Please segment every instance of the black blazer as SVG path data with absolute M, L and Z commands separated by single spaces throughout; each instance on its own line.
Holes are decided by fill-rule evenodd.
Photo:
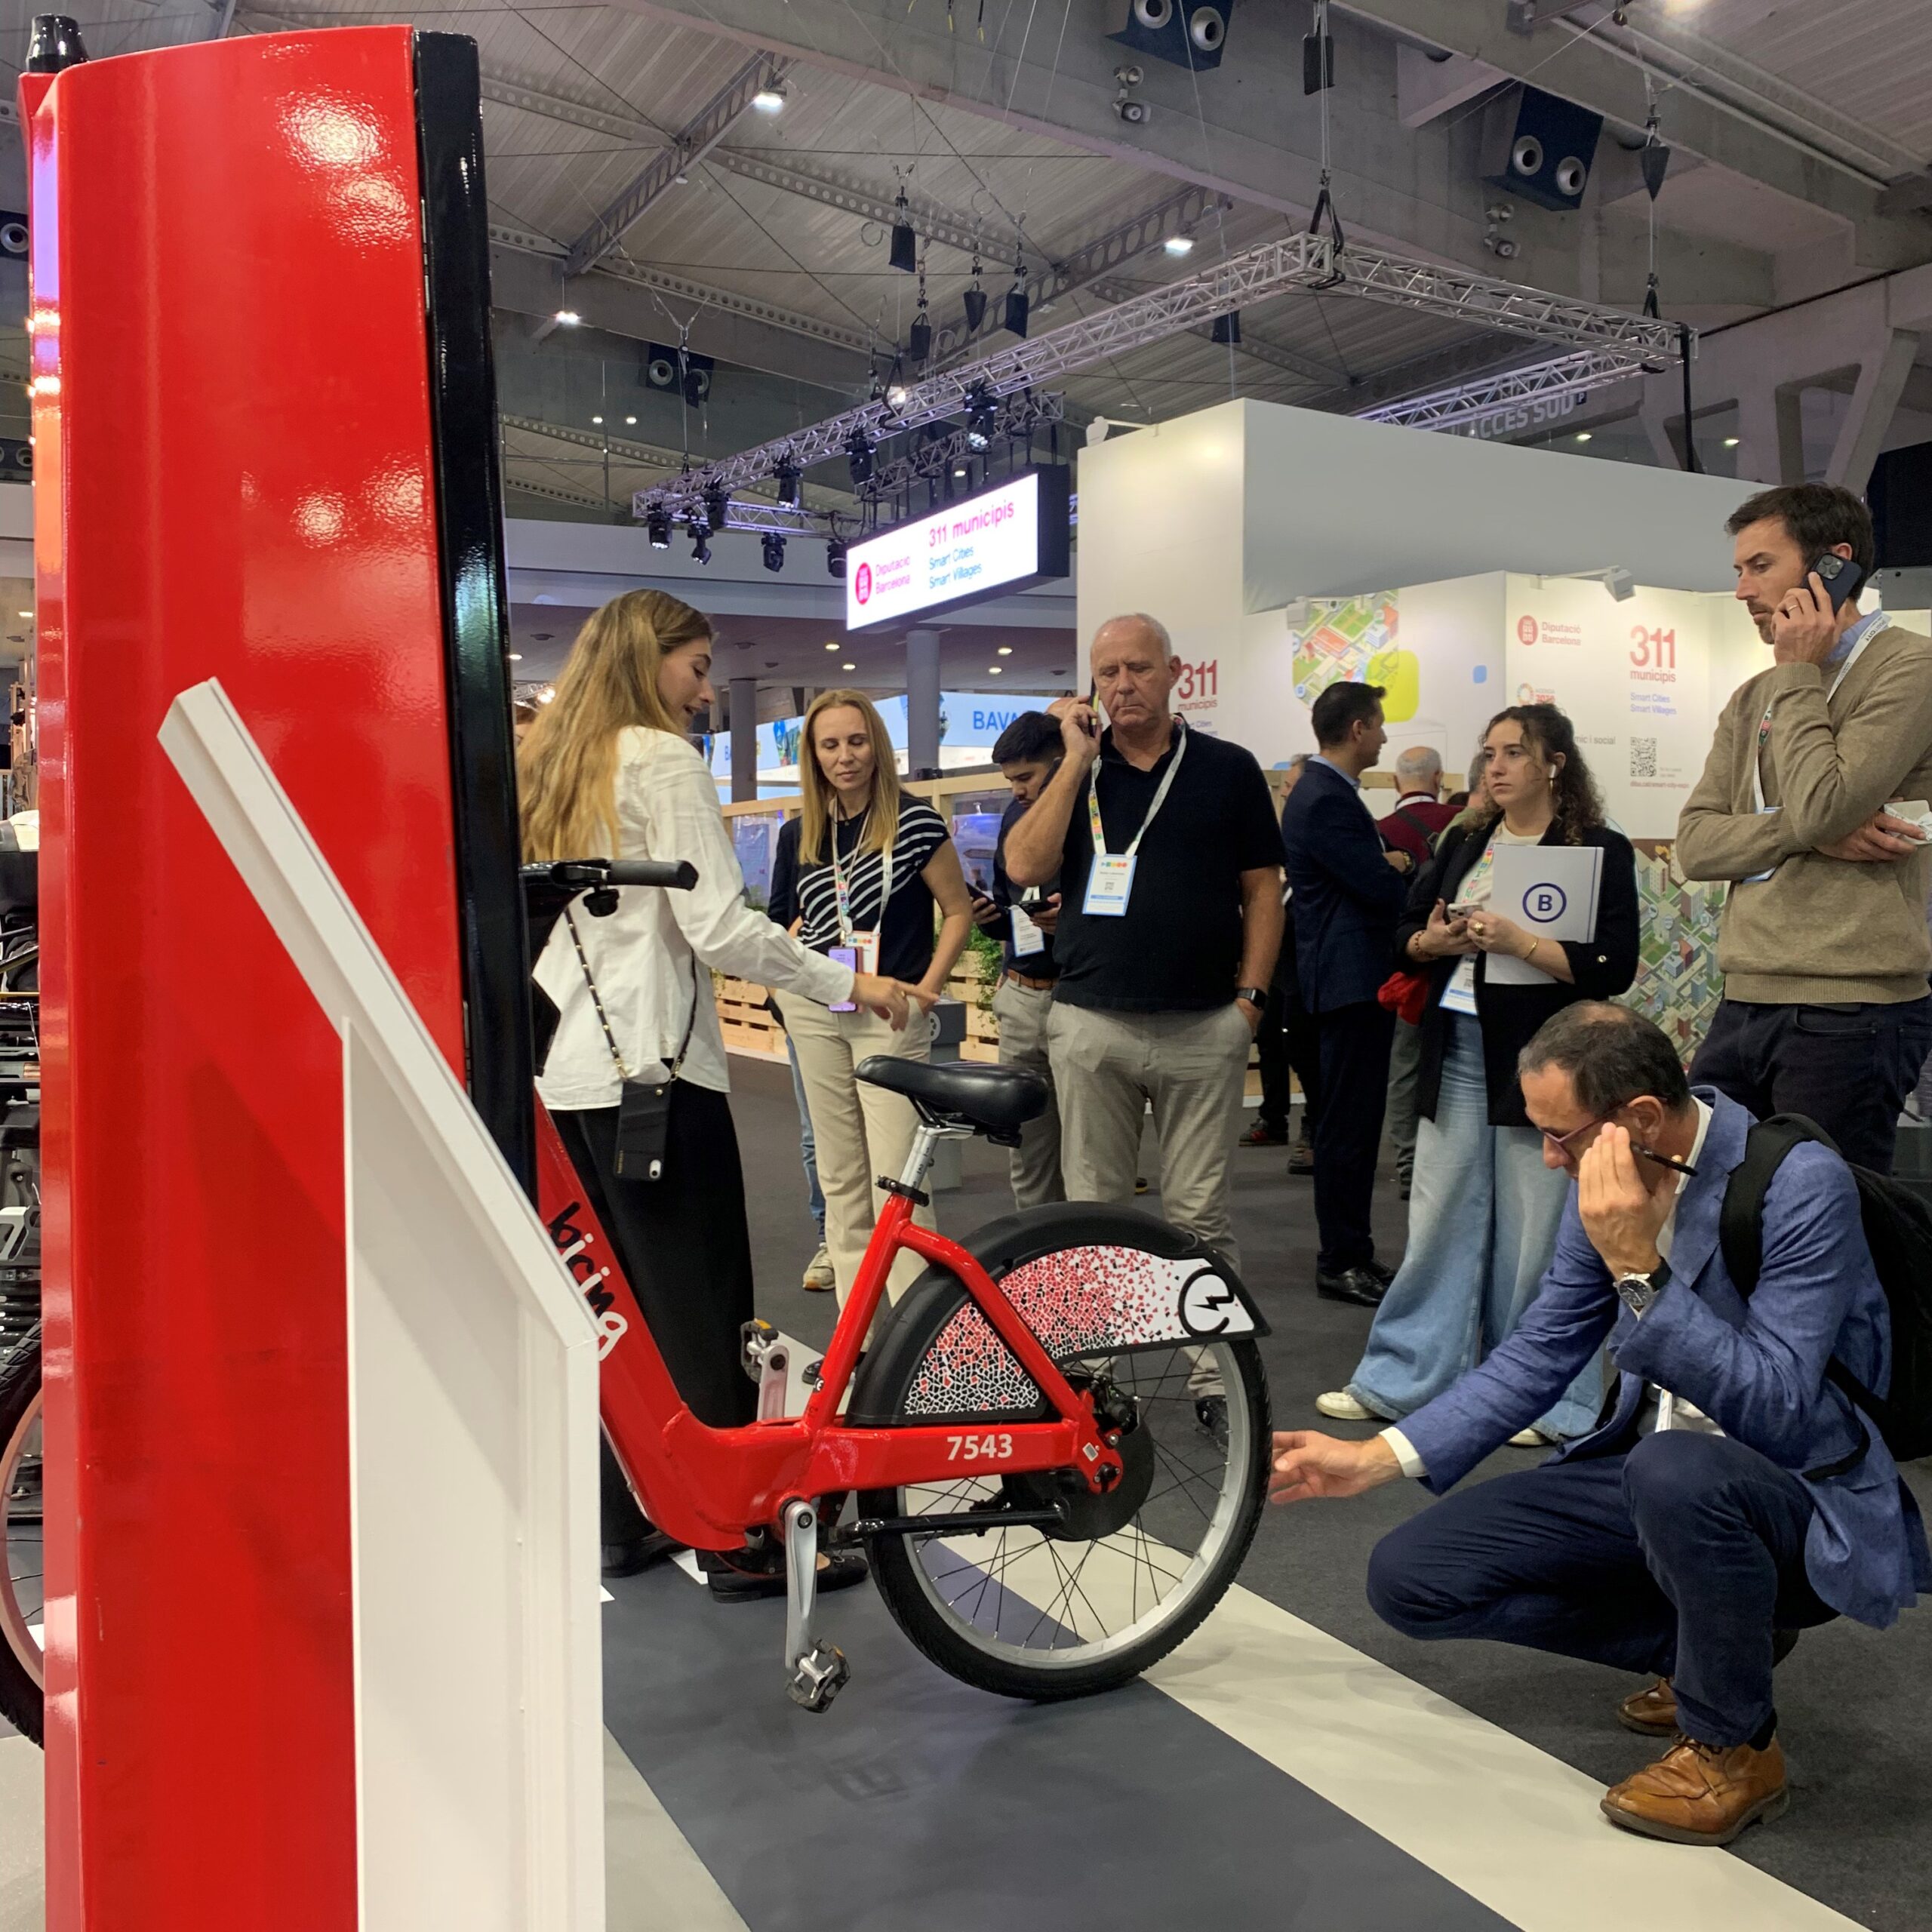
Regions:
M 1386 860 L 1382 835 L 1360 796 L 1337 771 L 1311 760 L 1283 808 L 1281 828 L 1287 857 L 1297 973 L 1303 1007 L 1315 1014 L 1373 999 L 1389 973 L 1395 932 L 1408 896 L 1408 882 Z
M 1494 1126 L 1527 1126 L 1517 1072 L 1517 1057 L 1546 1020 L 1579 999 L 1611 999 L 1629 989 L 1636 974 L 1640 918 L 1632 848 L 1623 835 L 1606 827 L 1584 832 L 1579 843 L 1604 851 L 1595 937 L 1588 943 L 1561 942 L 1576 983 L 1533 986 L 1487 985 L 1485 955 L 1477 955 L 1475 998 L 1482 1038 L 1490 1122 Z M 1437 900 L 1454 904 L 1463 881 L 1485 849 L 1490 826 L 1472 835 L 1472 828 L 1457 826 L 1444 832 L 1435 860 L 1417 879 L 1397 934 L 1397 964 L 1411 971 L 1420 970 L 1406 955 L 1410 938 L 1425 926 Z M 1453 958 L 1436 961 L 1429 970 L 1431 989 L 1421 1028 L 1417 1110 L 1425 1118 L 1435 1118 L 1450 1018 L 1442 1012 L 1440 1001 L 1458 962 Z M 1561 845 L 1562 837 L 1553 824 L 1540 843 Z

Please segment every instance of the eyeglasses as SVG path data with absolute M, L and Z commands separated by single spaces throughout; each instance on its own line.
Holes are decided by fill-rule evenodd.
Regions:
M 1582 1136 L 1607 1123 L 1618 1109 L 1613 1109 L 1611 1112 L 1593 1118 L 1562 1135 L 1546 1129 L 1540 1130 L 1544 1141 L 1555 1147 L 1566 1162 L 1580 1158 L 1573 1152 L 1571 1143 Z M 1662 1154 L 1632 1140 L 1632 1151 L 1644 1158 L 1685 1176 L 1694 1177 L 1697 1171 L 1694 1165 Z

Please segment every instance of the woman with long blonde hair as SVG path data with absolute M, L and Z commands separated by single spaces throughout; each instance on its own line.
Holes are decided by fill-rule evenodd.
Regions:
M 740 1156 L 728 1103 L 727 1060 L 712 992 L 711 968 L 782 989 L 805 1011 L 854 1002 L 886 1038 L 907 1022 L 906 989 L 808 948 L 749 907 L 711 773 L 688 735 L 697 715 L 711 704 L 712 627 L 698 611 L 663 592 L 641 589 L 619 596 L 589 618 L 517 756 L 524 854 L 531 861 L 593 857 L 691 861 L 699 877 L 691 891 L 623 888 L 609 917 L 593 917 L 580 898 L 552 928 L 533 977 L 558 1016 L 537 1081 L 679 1391 L 700 1421 L 722 1428 L 755 1420 L 755 1390 L 740 1367 L 742 1324 L 754 1315 L 752 1275 Z M 606 1449 L 604 1538 L 607 1569 L 626 1574 L 673 1546 L 643 1520 Z M 618 1161 L 620 1108 L 628 1086 L 661 1084 L 669 1075 L 669 1109 L 658 1128 L 660 1175 L 646 1178 L 648 1161 Z M 717 1594 L 771 1594 L 771 1578 L 713 1573 Z M 844 1571 L 822 1577 L 820 1588 L 858 1580 L 851 1558 Z
M 924 800 L 901 790 L 890 739 L 878 711 L 861 692 L 842 689 L 822 693 L 808 710 L 799 751 L 803 811 L 783 828 L 774 866 L 770 911 L 814 950 L 905 983 L 924 1008 L 936 1001 L 971 932 L 971 903 L 957 851 L 941 816 Z M 907 1100 L 856 1079 L 856 1066 L 871 1054 L 926 1058 L 930 1030 L 917 1022 L 897 1034 L 864 1010 L 829 1010 L 783 992 L 778 1002 L 797 1058 L 813 1127 L 819 1180 L 826 1203 L 826 1243 L 841 1304 L 853 1284 L 881 1201 L 875 1178 L 900 1171 L 917 1127 Z M 898 1258 L 889 1286 L 896 1298 L 923 1265 L 908 1253 Z M 931 1226 L 931 1209 L 920 1208 L 918 1217 Z

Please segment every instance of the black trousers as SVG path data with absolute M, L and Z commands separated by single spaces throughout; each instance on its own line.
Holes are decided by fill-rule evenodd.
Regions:
M 1641 1438 L 1628 1453 L 1544 1466 L 1466 1486 L 1384 1537 L 1371 1555 L 1367 1588 L 1372 1607 L 1392 1626 L 1412 1637 L 1487 1638 L 1672 1679 L 1685 1732 L 1701 1742 L 1726 1747 L 1750 1740 L 1771 1718 L 1774 1633 L 1821 1624 L 1836 1614 L 1817 1596 L 1807 1577 L 1804 1550 L 1814 1506 L 1804 1482 L 1733 1438 L 1677 1430 Z
M 1291 1070 L 1301 1084 L 1305 1100 L 1305 1121 L 1312 1121 L 1318 1084 L 1319 1044 L 1315 1021 L 1302 1005 L 1297 993 L 1284 989 L 1278 980 L 1269 993 L 1257 1036 L 1257 1049 L 1262 1087 L 1259 1115 L 1260 1123 L 1274 1133 L 1286 1133 L 1291 1111 Z
M 1774 1005 L 1722 1001 L 1690 1071 L 1694 1081 L 1712 1085 L 1761 1118 L 1775 1112 L 1797 1112 L 1810 1118 L 1834 1138 L 1847 1160 L 1884 1174 L 1893 1171 L 1898 1114 L 1932 1050 L 1932 998 L 1887 1004 Z
M 1343 1006 L 1316 1015 L 1320 1067 L 1313 1124 L 1315 1197 L 1319 1241 L 1318 1269 L 1331 1275 L 1375 1259 L 1371 1218 L 1372 1192 L 1383 1123 L 1394 1016 L 1374 1000 Z
M 715 1427 L 737 1426 L 755 1420 L 756 1389 L 741 1367 L 741 1326 L 754 1315 L 752 1269 L 740 1154 L 727 1095 L 680 1081 L 672 1090 L 664 1177 L 654 1183 L 613 1174 L 617 1109 L 559 1111 L 552 1116 L 592 1208 L 609 1236 L 649 1329 L 679 1392 L 698 1420 Z M 619 1543 L 641 1533 L 642 1519 L 607 1445 L 603 1452 L 603 1541 Z

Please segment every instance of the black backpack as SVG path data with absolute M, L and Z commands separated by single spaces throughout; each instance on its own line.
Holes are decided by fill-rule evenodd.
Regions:
M 1827 1376 L 1875 1423 L 1895 1458 L 1901 1462 L 1932 1454 L 1932 1211 L 1919 1196 L 1894 1180 L 1847 1162 L 1857 1188 L 1863 1229 L 1891 1318 L 1892 1367 L 1887 1397 L 1881 1401 L 1835 1358 L 1828 1364 Z M 1761 1262 L 1763 1204 L 1775 1172 L 1793 1148 L 1808 1140 L 1838 1151 L 1828 1134 L 1804 1115 L 1779 1114 L 1751 1127 L 1744 1158 L 1728 1181 L 1721 1212 L 1720 1243 L 1726 1267 L 1740 1295 L 1748 1300 L 1757 1285 Z

